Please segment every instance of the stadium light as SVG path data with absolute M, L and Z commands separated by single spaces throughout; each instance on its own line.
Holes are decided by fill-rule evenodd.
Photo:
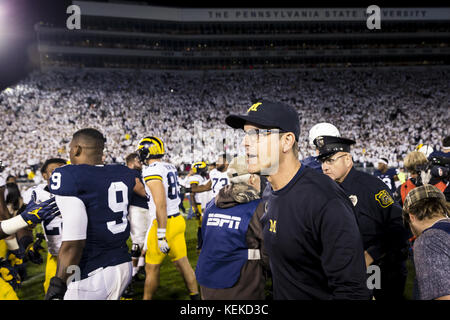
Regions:
M 8 24 L 7 17 L 7 8 L 5 2 L 0 1 L 0 53 L 2 53 L 5 49 L 7 45 L 7 40 L 8 33 L 7 28 Z

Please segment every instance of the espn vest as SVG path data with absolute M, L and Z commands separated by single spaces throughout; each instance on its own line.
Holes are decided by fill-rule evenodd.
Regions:
M 401 193 L 402 203 L 404 203 L 406 197 L 409 192 L 417 186 L 409 179 L 406 182 L 401 185 L 400 189 Z M 447 185 L 441 181 L 433 186 L 437 187 L 442 193 L 446 189 Z
M 259 260 L 259 255 L 251 256 L 257 250 L 248 248 L 246 240 L 246 235 L 250 221 L 261 199 L 257 199 L 250 202 L 225 209 L 218 208 L 212 200 L 205 211 L 203 219 L 202 231 L 204 240 L 202 249 L 197 263 L 196 272 L 196 277 L 199 284 L 205 287 L 217 289 L 228 288 L 234 286 L 239 279 L 241 270 L 245 263 L 250 259 Z

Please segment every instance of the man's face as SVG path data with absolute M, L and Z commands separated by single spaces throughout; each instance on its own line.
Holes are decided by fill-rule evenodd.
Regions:
M 350 154 L 343 152 L 339 152 L 325 159 L 322 163 L 322 171 L 332 179 L 340 183 L 344 180 L 349 170 L 349 160 Z
M 135 157 L 137 158 L 132 159 L 134 160 L 127 166 L 132 169 L 142 170 L 142 164 L 139 159 L 139 158 Z
M 45 172 L 44 172 L 42 176 L 43 176 L 44 180 L 49 184 L 50 180 L 50 178 L 52 174 L 55 169 L 64 165 L 65 164 L 57 163 L 52 163 L 48 165 Z
M 247 168 L 250 173 L 259 173 L 263 175 L 271 175 L 277 172 L 281 150 L 279 134 L 273 132 L 269 132 L 265 129 L 260 128 L 250 124 L 245 124 L 244 129 L 245 134 L 243 142 L 246 152 Z
M 423 232 L 419 226 L 418 227 L 417 220 L 414 215 L 410 214 L 409 215 L 410 219 L 409 224 L 412 234 L 417 237 L 418 236 Z
M 223 157 L 219 157 L 216 163 L 216 169 L 222 172 L 225 171 L 228 165 L 228 164 L 224 158 Z
M 379 162 L 378 165 L 378 167 L 377 167 L 379 171 L 384 172 L 387 166 L 385 166 L 387 165 L 381 162 Z

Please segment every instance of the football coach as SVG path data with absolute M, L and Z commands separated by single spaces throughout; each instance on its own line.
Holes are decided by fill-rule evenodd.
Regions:
M 342 300 L 346 299 L 363 300 L 371 299 L 366 282 L 367 276 L 361 237 L 350 200 L 335 182 L 315 170 L 301 165 L 298 156 L 298 143 L 300 128 L 297 110 L 282 103 L 263 100 L 253 104 L 244 115 L 229 115 L 225 121 L 231 127 L 244 130 L 243 144 L 246 151 L 247 164 L 249 173 L 257 173 L 267 176 L 270 183 L 264 193 L 265 213 L 262 219 L 264 241 L 268 255 L 273 279 L 273 298 L 279 300 Z

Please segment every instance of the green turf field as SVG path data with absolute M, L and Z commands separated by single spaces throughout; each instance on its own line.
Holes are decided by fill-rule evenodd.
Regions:
M 160 286 L 154 296 L 154 300 L 188 300 L 189 296 L 182 278 L 168 257 L 166 258 L 161 267 L 160 282 Z M 43 288 L 46 254 L 43 254 L 45 262 L 41 265 L 35 265 L 29 261 L 27 266 L 28 278 L 22 283 L 21 287 L 17 292 L 19 299 L 30 300 L 42 300 L 44 296 Z M 196 248 L 197 240 L 197 220 L 186 220 L 186 240 L 187 244 L 188 258 L 194 270 L 197 262 L 198 256 Z M 408 277 L 405 290 L 405 295 L 406 299 L 411 299 L 412 293 L 412 280 L 414 276 L 414 269 L 408 260 Z M 134 283 L 135 295 L 133 300 L 141 300 L 142 298 L 144 281 Z M 42 232 L 41 226 L 37 226 L 34 232 Z M 188 203 L 185 202 L 185 207 L 188 207 Z M 128 241 L 129 246 L 131 246 L 131 241 Z
M 175 299 L 177 300 L 190 299 L 183 280 L 181 276 L 172 263 L 169 258 L 166 258 L 161 267 L 160 287 L 154 295 L 154 299 L 170 300 Z M 41 265 L 36 265 L 30 262 L 27 263 L 27 268 L 28 278 L 22 283 L 21 287 L 17 292 L 19 299 L 36 300 L 42 300 L 44 296 L 43 286 L 45 269 L 46 254 L 43 254 L 45 262 Z M 187 244 L 188 258 L 194 270 L 197 262 L 198 256 L 196 248 L 197 240 L 197 220 L 186 220 L 186 240 Z M 135 282 L 134 286 L 135 292 L 135 299 L 141 300 L 142 298 L 144 281 L 140 282 Z M 130 247 L 132 242 L 128 241 Z M 36 231 L 39 231 L 38 226 Z M 142 280 L 145 277 L 141 276 Z

